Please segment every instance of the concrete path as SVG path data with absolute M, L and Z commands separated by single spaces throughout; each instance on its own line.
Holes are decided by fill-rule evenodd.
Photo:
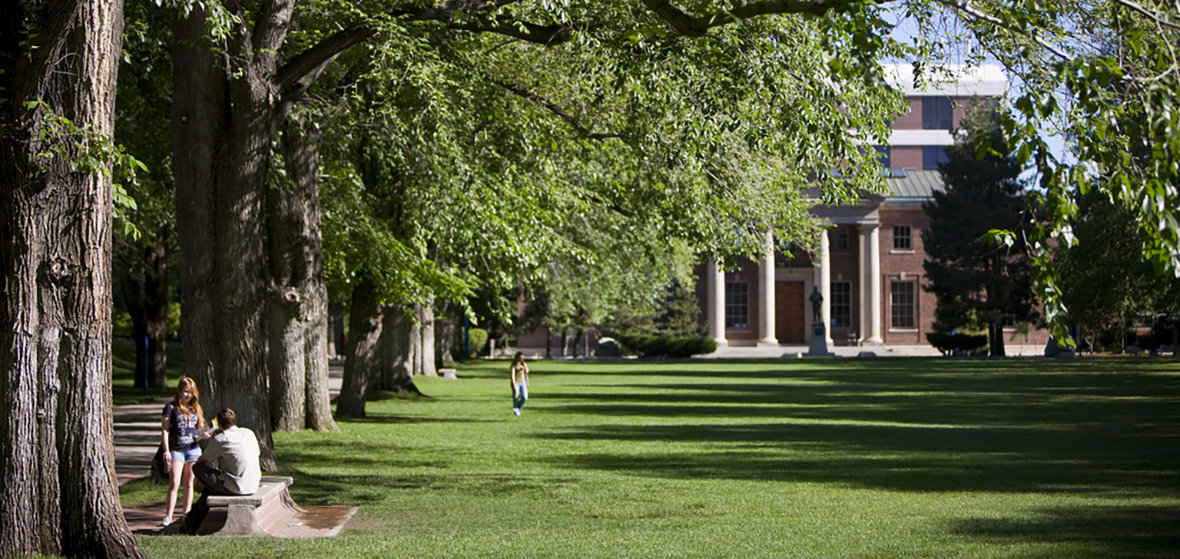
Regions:
M 766 347 L 742 346 L 720 347 L 715 353 L 697 357 L 704 358 L 793 358 L 808 357 L 809 345 L 779 345 Z M 940 356 L 939 352 L 931 345 L 913 345 L 910 346 L 830 346 L 829 351 L 838 357 L 856 357 L 860 356 L 895 357 Z M 1039 345 L 1006 345 L 1006 352 L 1008 357 L 1036 357 L 1044 355 L 1044 347 Z

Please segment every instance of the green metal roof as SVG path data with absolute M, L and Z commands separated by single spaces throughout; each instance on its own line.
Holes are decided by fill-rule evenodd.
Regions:
M 926 199 L 931 198 L 934 191 L 944 191 L 944 186 L 940 173 L 935 170 L 893 169 L 892 177 L 886 180 L 889 187 L 890 198 L 899 199 Z

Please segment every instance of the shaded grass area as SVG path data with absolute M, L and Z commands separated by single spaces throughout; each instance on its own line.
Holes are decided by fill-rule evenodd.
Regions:
M 352 503 L 362 508 L 348 531 L 334 539 L 307 541 L 203 539 L 197 548 L 189 537 L 141 537 L 150 555 L 490 557 L 1174 557 L 1180 538 L 1180 362 L 1159 360 L 1098 360 L 1088 361 L 902 359 L 875 360 L 534 362 L 529 401 L 521 418 L 511 415 L 506 362 L 461 365 L 459 382 L 427 377 L 416 382 L 432 399 L 379 396 L 369 403 L 369 418 L 341 422 L 342 433 L 278 433 L 275 442 L 296 501 L 308 505 Z

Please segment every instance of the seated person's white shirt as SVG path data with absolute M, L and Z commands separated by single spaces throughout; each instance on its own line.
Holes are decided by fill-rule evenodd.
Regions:
M 202 454 L 202 458 L 211 466 L 221 471 L 225 487 L 241 495 L 250 495 L 257 491 L 261 476 L 259 458 L 260 452 L 256 436 L 249 428 L 235 426 L 228 429 L 216 432 L 211 438 L 209 444 Z

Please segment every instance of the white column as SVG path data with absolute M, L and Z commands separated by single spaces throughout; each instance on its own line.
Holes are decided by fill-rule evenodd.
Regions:
M 862 343 L 868 337 L 869 325 L 867 295 L 868 274 L 867 251 L 869 225 L 863 224 L 858 224 L 857 231 L 859 235 L 857 260 L 858 264 L 857 272 L 858 276 L 858 293 L 856 301 L 857 313 L 857 341 Z
M 866 283 L 868 296 L 868 307 L 869 327 L 864 343 L 879 345 L 883 343 L 881 310 L 882 310 L 880 250 L 879 243 L 879 224 L 869 224 L 865 226 L 868 229 L 864 239 L 866 246 L 865 250 L 867 258 L 866 272 L 864 279 Z
M 706 306 L 706 318 L 709 335 L 716 341 L 718 346 L 727 346 L 727 340 L 725 336 L 725 279 L 717 260 L 710 260 L 706 266 L 707 301 Z
M 759 301 L 760 315 L 758 332 L 759 338 L 758 345 L 778 345 L 775 333 L 775 250 L 772 231 L 766 231 L 765 236 L 765 242 L 763 255 L 760 261 L 759 273 L 760 277 Z
M 831 320 L 830 305 L 831 295 L 830 291 L 831 277 L 830 246 L 830 242 L 828 230 L 826 229 L 821 232 L 820 259 L 820 273 L 819 284 L 820 292 L 823 298 L 821 305 L 821 317 L 823 321 L 825 334 L 825 341 L 829 346 L 833 345 L 831 337 Z

